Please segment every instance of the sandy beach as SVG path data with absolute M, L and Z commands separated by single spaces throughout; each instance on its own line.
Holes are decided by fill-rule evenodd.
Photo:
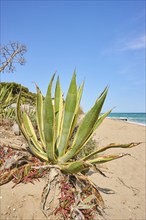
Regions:
M 102 196 L 105 202 L 105 212 L 104 217 L 99 216 L 99 219 L 114 220 L 146 220 L 146 208 L 145 210 L 146 201 L 145 197 L 146 197 L 145 189 L 146 185 L 146 178 L 145 174 L 146 168 L 145 160 L 146 162 L 145 145 L 146 138 L 145 135 L 146 127 L 118 120 L 106 119 L 103 123 L 97 130 L 94 136 L 99 146 L 104 146 L 110 143 L 119 143 L 140 142 L 144 142 L 137 147 L 130 149 L 120 149 L 110 150 L 110 149 L 105 152 L 106 154 L 119 153 L 130 153 L 132 156 L 127 156 L 111 162 L 102 165 L 102 171 L 105 173 L 106 177 L 103 176 L 97 173 L 90 176 L 90 177 L 98 186 Z M 2 186 L 1 187 L 0 204 L 1 210 L 1 220 L 11 219 L 32 220 L 39 220 L 46 219 L 42 213 L 40 209 L 40 200 L 42 191 L 45 184 L 45 179 L 43 179 L 38 182 L 37 180 L 34 185 L 30 183 L 28 184 L 20 184 L 12 189 L 13 183 L 11 182 Z
M 144 143 L 136 147 L 131 149 L 122 149 L 108 150 L 107 154 L 111 152 L 113 153 L 122 152 L 130 153 L 131 155 L 108 163 L 104 165 L 107 177 L 107 178 L 97 174 L 92 176 L 92 180 L 102 189 L 109 189 L 114 191 L 109 194 L 102 193 L 105 203 L 106 209 L 105 207 L 106 217 L 107 220 L 142 220 L 146 219 L 146 211 L 145 207 L 146 203 L 146 193 L 145 189 L 146 185 L 146 162 L 145 164 L 146 157 L 145 150 L 146 144 Z M 146 140 L 145 133 L 146 127 L 138 125 L 132 124 L 122 121 L 106 119 L 96 132 L 95 138 L 99 144 L 99 146 L 103 146 L 109 143 L 118 143 L 141 142 L 145 142 Z

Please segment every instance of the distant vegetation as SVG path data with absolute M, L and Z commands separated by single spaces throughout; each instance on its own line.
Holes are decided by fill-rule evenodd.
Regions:
M 21 90 L 22 103 L 28 104 L 30 106 L 34 109 L 34 108 L 36 101 L 36 94 L 29 91 L 28 88 L 25 87 L 20 84 L 19 84 L 12 82 L 9 83 L 3 82 L 1 83 L 0 84 L 0 118 L 15 119 L 15 106 L 17 101 L 18 95 L 20 92 Z M 31 116 L 32 114 L 33 111 L 31 111 Z M 29 109 L 30 111 L 30 108 Z
M 9 82 L 11 83 L 5 82 L 1 82 L 0 85 L 0 89 L 4 88 L 5 86 L 5 89 L 10 91 L 11 90 L 12 90 L 12 94 L 11 94 L 13 98 L 17 98 L 16 97 L 20 92 L 21 89 L 22 96 L 22 100 L 26 102 L 25 103 L 35 104 L 36 98 L 36 93 L 34 93 L 30 92 L 28 88 L 14 82 Z

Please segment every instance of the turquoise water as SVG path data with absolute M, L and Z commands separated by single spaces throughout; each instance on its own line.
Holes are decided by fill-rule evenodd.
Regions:
M 127 121 L 136 123 L 146 125 L 146 113 L 110 113 L 109 116 L 109 118 L 122 119 L 127 119 Z

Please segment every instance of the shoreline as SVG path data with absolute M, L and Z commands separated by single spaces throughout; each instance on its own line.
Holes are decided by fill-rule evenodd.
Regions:
M 126 122 L 130 124 L 133 124 L 142 126 L 146 127 L 146 124 L 141 123 L 128 120 L 129 119 L 125 120 L 125 118 L 121 119 L 123 118 L 120 118 L 116 117 L 118 118 L 114 117 L 107 117 L 108 119 L 120 121 Z
M 146 124 L 144 124 L 136 122 L 130 121 L 125 121 L 128 123 L 137 125 L 146 127 Z

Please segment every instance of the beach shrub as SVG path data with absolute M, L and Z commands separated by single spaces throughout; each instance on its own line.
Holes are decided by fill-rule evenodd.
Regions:
M 29 117 L 25 111 L 21 111 L 21 92 L 19 95 L 17 102 L 17 120 L 21 130 L 29 145 L 30 152 L 41 160 L 45 162 L 45 166 L 41 168 L 48 167 L 48 176 L 49 174 L 47 185 L 44 189 L 42 196 L 42 209 L 45 215 L 47 211 L 45 208 L 46 198 L 47 196 L 57 184 L 61 183 L 64 184 L 60 186 L 61 190 L 66 181 L 67 186 L 74 188 L 75 193 L 71 192 L 71 197 L 73 193 L 74 201 L 67 200 L 68 204 L 70 201 L 70 208 L 68 213 L 62 205 L 61 207 L 62 201 L 60 200 L 61 211 L 65 218 L 70 217 L 74 218 L 77 215 L 85 215 L 84 211 L 93 208 L 103 202 L 95 184 L 91 183 L 84 174 L 96 164 L 99 164 L 111 161 L 127 155 L 128 154 L 121 154 L 102 156 L 97 154 L 105 151 L 110 148 L 128 148 L 136 146 L 139 143 L 121 144 L 110 144 L 102 148 L 83 154 L 80 153 L 85 147 L 87 143 L 89 144 L 93 134 L 106 117 L 111 111 L 110 110 L 101 115 L 100 113 L 108 92 L 107 86 L 97 99 L 93 106 L 78 124 L 79 111 L 80 103 L 84 85 L 84 81 L 78 88 L 76 82 L 76 73 L 74 72 L 67 94 L 65 102 L 64 103 L 59 77 L 58 77 L 55 88 L 54 100 L 52 97 L 52 86 L 55 74 L 51 79 L 48 87 L 46 96 L 44 98 L 38 86 L 36 85 L 37 94 L 36 109 L 36 118 L 38 130 L 38 134 L 35 133 L 35 130 Z M 84 185 L 88 186 L 88 190 L 83 193 Z M 77 198 L 79 202 L 76 204 Z
M 21 94 L 22 100 L 24 103 L 28 103 L 32 105 L 34 105 L 36 101 L 36 94 L 31 92 L 30 92 L 28 88 L 20 84 L 13 82 L 1 82 L 0 85 L 1 90 L 3 88 L 7 88 L 7 90 L 11 90 L 11 95 L 13 98 L 14 100 L 14 97 L 16 102 L 16 98 L 20 91 L 21 89 Z
M 6 85 L 8 84 L 2 85 L 4 84 L 0 83 L 0 109 L 4 109 L 6 108 L 16 101 L 16 97 L 13 97 L 12 92 L 12 86 L 10 85 Z
M 0 119 L 15 119 L 15 108 L 9 107 L 10 108 L 1 109 L 0 114 Z
M 35 93 L 31 93 L 28 89 L 20 84 L 15 83 L 13 82 L 9 83 L 5 82 L 1 82 L 3 83 L 0 83 L 0 119 L 15 119 L 15 111 L 17 99 L 17 96 L 20 92 L 21 89 L 21 95 L 22 103 L 27 103 L 27 107 L 29 106 L 28 112 L 29 116 L 33 122 L 33 124 L 36 124 L 35 115 L 35 110 L 34 106 L 36 102 L 36 95 Z M 25 109 L 25 106 L 24 107 Z
M 0 84 L 0 117 L 1 119 L 6 118 L 13 118 L 13 117 L 15 113 L 14 114 L 14 110 L 13 108 L 9 108 L 11 104 L 14 104 L 12 103 L 16 102 L 16 97 L 13 97 L 12 93 L 12 89 L 11 85 L 6 85 L 6 84 L 4 85 Z

